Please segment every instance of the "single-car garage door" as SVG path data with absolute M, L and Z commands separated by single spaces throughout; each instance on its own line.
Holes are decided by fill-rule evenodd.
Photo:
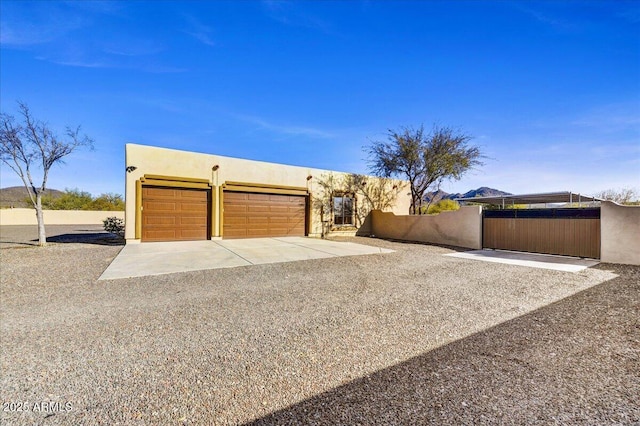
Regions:
M 211 191 L 198 189 L 161 187 L 142 187 L 142 241 L 160 241 L 199 240 L 208 239 L 209 195 Z
M 266 194 L 260 193 L 225 191 L 223 201 L 224 205 L 223 226 L 223 238 L 242 238 L 288 236 L 305 236 L 306 197 L 299 195 Z

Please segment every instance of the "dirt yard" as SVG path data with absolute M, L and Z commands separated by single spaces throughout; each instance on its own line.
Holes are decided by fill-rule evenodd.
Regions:
M 100 282 L 96 280 L 122 247 L 98 230 L 58 229 L 49 247 L 39 248 L 24 242 L 23 233 L 2 227 L 0 294 L 1 424 L 134 424 L 332 424 L 639 424 L 640 412 L 640 268 L 602 264 L 578 274 L 480 262 L 441 256 L 452 251 L 441 247 L 359 238 L 349 240 L 393 249 L 395 253 L 252 266 Z M 90 238 L 68 237 L 84 231 Z

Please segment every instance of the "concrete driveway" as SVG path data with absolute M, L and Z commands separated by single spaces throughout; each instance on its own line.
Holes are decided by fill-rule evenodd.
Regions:
M 261 264 L 298 261 L 303 260 L 393 252 L 393 250 L 348 242 L 341 242 L 303 237 L 281 237 L 277 238 L 261 238 L 233 240 L 143 243 L 126 245 L 101 276 L 100 280 L 128 278 L 200 270 L 225 268 Z
M 475 250 L 445 254 L 445 256 L 455 257 L 465 259 L 514 265 L 554 270 L 568 272 L 579 272 L 591 267 L 596 266 L 599 262 L 598 260 L 564 256 L 502 250 L 486 249 Z

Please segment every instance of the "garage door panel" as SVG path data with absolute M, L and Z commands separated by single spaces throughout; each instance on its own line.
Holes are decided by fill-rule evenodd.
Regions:
M 174 202 L 152 201 L 143 202 L 144 209 L 155 212 L 174 212 L 179 210 L 178 203 Z
M 204 234 L 202 229 L 181 229 L 179 232 L 179 238 L 185 240 L 193 240 L 206 239 L 206 230 L 204 230 Z
M 270 212 L 270 206 L 267 204 L 263 205 L 250 205 L 246 206 L 246 210 L 248 213 L 259 214 L 264 214 Z
M 239 214 L 246 214 L 247 210 L 247 206 L 243 205 L 228 204 L 225 199 L 224 207 L 224 211 L 228 216 Z
M 197 190 L 193 191 L 189 191 L 181 190 L 178 195 L 179 198 L 185 200 L 196 200 L 200 201 L 205 202 L 208 200 L 208 192 L 206 191 Z
M 204 190 L 181 188 L 149 187 L 143 187 L 142 196 L 142 241 L 200 240 L 209 238 L 209 191 Z
M 229 239 L 236 238 L 247 238 L 247 233 L 246 229 L 242 228 L 243 229 L 226 229 L 225 227 L 225 232 L 224 237 Z
M 305 224 L 305 221 L 301 220 L 289 219 L 288 226 L 289 227 L 291 228 L 296 227 L 304 228 Z
M 145 234 L 147 240 L 156 240 L 160 241 L 175 240 L 176 238 L 176 234 L 175 230 L 163 229 L 165 230 L 159 229 L 161 230 L 147 230 Z
M 276 194 L 230 192 L 224 192 L 224 199 L 223 234 L 224 238 L 238 238 L 284 236 L 292 235 L 305 236 L 306 197 Z
M 247 200 L 247 193 L 235 192 L 224 192 L 225 202 L 236 201 L 236 200 L 241 202 Z
M 267 216 L 258 216 L 254 217 L 247 217 L 246 219 L 246 223 L 250 225 L 260 225 L 265 226 L 270 222 L 270 218 Z
M 271 227 L 270 230 L 271 232 L 277 235 L 286 235 L 288 231 L 288 228 L 284 227 L 285 228 L 275 228 Z
M 279 214 L 288 215 L 290 212 L 288 207 L 286 206 L 272 205 L 273 206 L 269 206 L 269 212 L 272 214 Z
M 202 212 L 206 213 L 207 211 L 207 204 L 205 203 L 194 203 L 183 202 L 178 205 L 180 212 L 196 212 L 200 213 Z
M 146 216 L 144 222 L 145 225 L 175 225 L 176 223 L 176 218 L 173 216 Z
M 246 225 L 247 221 L 247 217 L 229 216 L 225 216 L 224 221 L 226 226 L 227 225 L 242 225 L 242 226 Z
M 249 193 L 247 193 L 245 199 L 252 202 L 264 202 L 269 203 L 267 202 L 272 202 L 271 195 L 267 194 Z
M 173 200 L 177 198 L 176 190 L 168 188 L 152 187 L 144 187 L 143 190 L 145 198 L 150 199 L 150 198 L 159 199 L 166 199 Z
M 206 216 L 181 216 L 179 219 L 179 224 L 183 226 L 196 226 L 200 227 L 202 224 L 206 222 Z
M 283 225 L 281 224 L 288 225 L 290 222 L 290 218 L 287 216 L 273 216 L 266 218 L 270 224 L 274 224 Z

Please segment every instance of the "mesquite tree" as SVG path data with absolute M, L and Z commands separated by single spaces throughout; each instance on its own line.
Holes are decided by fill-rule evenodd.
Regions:
M 54 164 L 63 163 L 62 159 L 81 147 L 93 147 L 93 140 L 85 135 L 80 135 L 80 126 L 74 129 L 67 127 L 65 133 L 66 138 L 61 139 L 51 130 L 47 123 L 34 119 L 27 105 L 22 102 L 17 102 L 22 120 L 19 124 L 13 115 L 0 113 L 0 160 L 14 171 L 21 179 L 28 193 L 30 200 L 35 208 L 38 226 L 39 245 L 43 247 L 46 243 L 46 236 L 42 205 L 42 196 L 45 191 L 50 169 Z M 41 170 L 42 178 L 37 185 L 33 174 L 36 168 Z
M 443 181 L 449 179 L 460 179 L 463 174 L 474 166 L 483 164 L 480 160 L 483 156 L 478 147 L 469 146 L 470 136 L 462 133 L 456 133 L 452 128 L 435 126 L 430 134 L 425 133 L 423 126 L 416 129 L 405 127 L 399 131 L 387 130 L 387 141 L 375 141 L 366 149 L 370 158 L 370 170 L 378 176 L 389 177 L 397 176 L 409 180 L 411 192 L 411 205 L 410 214 L 421 214 L 424 195 L 430 188 L 437 191 Z

